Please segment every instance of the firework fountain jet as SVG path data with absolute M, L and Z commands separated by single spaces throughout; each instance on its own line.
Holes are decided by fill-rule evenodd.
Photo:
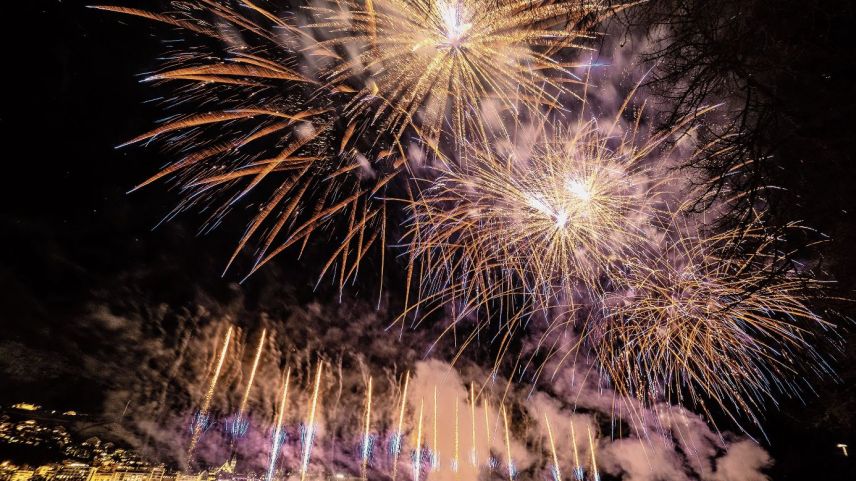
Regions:
M 390 448 L 393 456 L 393 470 L 392 477 L 393 481 L 396 479 L 399 457 L 402 449 L 403 431 L 403 427 L 404 417 L 407 399 L 407 393 L 409 381 L 409 370 L 405 375 L 405 379 L 404 386 L 401 398 L 401 402 L 398 423 L 396 432 L 393 435 Z
M 505 404 L 501 404 L 501 414 L 503 419 L 505 439 L 506 455 L 506 459 L 508 475 L 509 480 L 513 480 L 515 476 L 515 469 L 511 453 L 510 434 L 507 412 Z
M 422 468 L 422 455 L 423 447 L 422 449 L 423 439 L 423 417 L 424 399 L 420 399 L 420 404 L 418 418 L 415 448 L 413 455 L 412 464 L 413 477 L 414 481 L 419 481 Z
M 263 350 L 264 342 L 266 338 L 266 329 L 263 329 L 259 341 L 247 384 L 240 403 L 238 412 L 235 418 L 231 423 L 230 433 L 233 438 L 233 450 L 237 439 L 244 436 L 249 426 L 249 422 L 246 416 L 247 405 Z
M 599 473 L 596 462 L 596 457 L 594 443 L 591 430 L 589 427 L 588 432 L 588 438 L 591 456 L 591 467 L 592 481 L 600 481 Z
M 309 416 L 303 432 L 303 449 L 301 467 L 301 473 L 300 480 L 304 481 L 310 460 L 313 443 L 317 428 L 316 423 L 316 414 L 320 385 L 321 375 L 323 371 L 323 361 L 319 361 L 316 371 L 316 375 Z
M 372 385 L 372 377 L 369 377 L 366 393 L 364 425 L 362 440 L 360 448 L 361 454 L 361 476 L 363 480 L 367 480 L 367 470 L 369 461 L 371 456 L 373 441 L 370 431 L 371 421 Z
M 580 463 L 578 450 L 577 443 L 573 421 L 572 420 L 570 424 L 571 440 L 571 444 L 573 448 L 574 462 L 574 475 L 577 481 L 583 481 L 584 477 L 584 472 L 581 464 Z
M 545 419 L 550 445 L 553 464 L 552 463 L 551 470 L 554 481 L 562 481 L 561 473 L 560 468 L 558 461 L 556 449 L 553 435 L 549 420 L 549 418 L 545 412 Z
M 459 422 L 459 411 L 460 403 L 458 398 L 456 395 L 455 400 L 455 413 L 454 436 L 454 456 L 452 461 L 451 468 L 454 473 L 457 473 L 460 463 L 460 455 Z
M 246 409 L 249 397 L 253 384 L 261 357 L 266 336 L 266 329 L 263 329 L 259 341 L 253 363 L 247 385 L 242 398 L 238 413 L 239 422 L 243 420 L 246 413 Z
M 431 454 L 430 459 L 432 471 L 437 471 L 439 468 L 439 459 L 440 453 L 439 453 L 438 430 L 438 417 L 437 394 L 437 387 L 435 384 L 433 395 L 433 421 L 432 444 Z
M 280 452 L 283 439 L 283 426 L 287 402 L 290 379 L 290 367 L 286 373 L 285 379 L 283 385 L 282 394 L 275 428 L 272 439 L 272 446 L 270 458 L 270 462 L 266 478 L 266 481 L 272 481 L 276 467 L 277 460 Z
M 210 413 L 210 409 L 212 400 L 228 350 L 233 329 L 230 325 L 226 333 L 222 349 L 219 356 L 216 367 L 211 378 L 208 389 L 203 400 L 202 406 L 199 411 L 199 418 L 203 421 L 195 423 L 187 453 L 187 463 L 191 462 L 203 430 L 203 425 L 207 424 L 207 420 Z
M 474 383 L 471 382 L 470 387 L 470 400 L 471 422 L 472 427 L 471 438 L 472 441 L 471 446 L 471 464 L 474 466 L 478 466 L 478 459 L 476 445 L 476 424 L 475 403 L 476 403 L 474 387 Z

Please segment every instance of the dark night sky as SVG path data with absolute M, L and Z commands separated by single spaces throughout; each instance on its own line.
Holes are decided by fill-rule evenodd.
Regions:
M 150 30 L 83 7 L 86 2 L 33 0 L 3 10 L 3 100 L 0 109 L 0 133 L 3 162 L 0 213 L 0 404 L 27 399 L 56 406 L 98 411 L 99 385 L 75 369 L 75 356 L 62 348 L 65 336 L 86 337 L 86 333 L 69 332 L 67 326 L 94 300 L 124 283 L 131 286 L 134 294 L 153 303 L 184 303 L 199 289 L 227 299 L 238 276 L 218 276 L 239 231 L 226 229 L 205 237 L 195 237 L 195 218 L 183 218 L 152 231 L 159 218 L 171 208 L 176 197 L 162 185 L 129 195 L 124 192 L 165 162 L 155 151 L 138 149 L 116 150 L 112 147 L 149 128 L 160 113 L 144 103 L 153 93 L 137 82 L 137 75 L 152 66 L 161 48 Z M 854 42 L 840 40 L 852 32 L 852 10 L 828 23 L 815 19 L 806 32 L 791 36 L 792 48 L 803 54 L 782 79 L 778 107 L 799 119 L 798 134 L 780 154 L 782 177 L 791 180 L 794 204 L 786 207 L 833 238 L 824 249 L 829 268 L 846 294 L 856 288 L 856 256 L 851 248 L 856 240 L 855 137 L 853 72 Z M 846 441 L 856 453 L 854 426 L 856 357 L 852 341 L 836 362 L 842 381 L 820 380 L 817 394 L 769 407 L 765 424 L 770 441 L 766 444 L 777 464 L 771 473 L 774 479 L 855 479 L 853 463 L 847 466 L 834 445 Z M 290 274 L 296 266 L 283 263 L 279 269 L 253 278 L 241 287 L 250 300 L 269 282 L 291 282 L 304 289 L 312 279 Z M 831 2 L 829 13 L 841 6 Z M 788 18 L 776 20 L 787 26 Z

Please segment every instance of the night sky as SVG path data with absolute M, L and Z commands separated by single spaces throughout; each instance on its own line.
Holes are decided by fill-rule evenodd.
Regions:
M 113 148 L 149 128 L 162 113 L 148 101 L 154 93 L 138 81 L 162 50 L 154 30 L 138 22 L 84 8 L 87 2 L 35 0 L 4 7 L 3 50 L 3 99 L 0 110 L 3 163 L 0 214 L 0 405 L 25 400 L 59 408 L 99 412 L 106 381 L 80 367 L 85 351 L 110 353 L 110 336 L 80 330 L 78 320 L 100 303 L 120 304 L 190 306 L 201 293 L 212 299 L 254 305 L 285 291 L 295 298 L 336 303 L 335 292 L 313 291 L 311 259 L 283 259 L 238 286 L 241 272 L 220 273 L 243 226 L 230 221 L 212 234 L 197 236 L 198 218 L 188 214 L 152 230 L 177 199 L 165 183 L 127 195 L 128 190 L 168 161 L 154 149 Z M 825 268 L 837 281 L 837 293 L 856 298 L 856 220 L 856 87 L 853 78 L 856 53 L 853 40 L 854 8 L 845 2 L 783 0 L 780 8 L 760 8 L 754 21 L 764 21 L 768 43 L 750 48 L 757 55 L 789 59 L 780 69 L 759 71 L 755 75 L 774 88 L 771 113 L 787 138 L 765 132 L 761 137 L 775 157 L 773 178 L 790 192 L 774 207 L 830 236 L 829 242 L 821 248 Z M 856 479 L 854 463 L 842 457 L 835 444 L 848 443 L 856 455 L 856 355 L 852 334 L 844 333 L 845 352 L 832 354 L 840 379 L 815 380 L 817 393 L 767 406 L 764 423 L 768 440 L 758 437 L 776 461 L 769 473 L 774 480 Z M 850 304 L 845 303 L 844 317 L 856 313 Z M 855 327 L 846 320 L 841 325 L 852 332 Z M 758 66 L 746 59 L 746 70 Z M 368 287 L 355 295 L 373 294 Z

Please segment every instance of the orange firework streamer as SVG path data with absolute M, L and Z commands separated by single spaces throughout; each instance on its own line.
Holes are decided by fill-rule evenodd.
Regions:
M 266 329 L 263 329 L 257 348 L 254 360 L 248 381 L 247 386 L 243 395 L 239 410 L 239 420 L 242 419 L 246 411 L 246 407 L 257 370 L 263 350 L 263 347 L 266 335 Z
M 311 404 L 309 415 L 304 434 L 304 448 L 302 456 L 301 471 L 301 481 L 304 481 L 308 467 L 315 435 L 317 431 L 315 423 L 317 406 L 320 388 L 320 382 L 323 369 L 323 361 L 319 361 L 318 365 L 316 369 L 316 374 Z
M 204 420 L 208 417 L 213 397 L 220 374 L 227 355 L 232 332 L 232 326 L 230 326 L 227 331 L 221 352 L 218 359 L 216 367 L 211 379 L 199 413 L 199 418 Z M 188 463 L 192 458 L 201 436 L 203 426 L 203 422 L 197 422 L 194 427 L 190 444 L 188 450 Z

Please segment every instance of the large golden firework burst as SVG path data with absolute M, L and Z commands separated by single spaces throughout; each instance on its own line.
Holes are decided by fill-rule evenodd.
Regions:
M 427 139 L 437 139 L 443 131 L 450 133 L 455 141 L 487 137 L 484 120 L 510 110 L 516 115 L 536 112 L 546 104 L 555 106 L 567 83 L 576 81 L 559 54 L 566 48 L 581 48 L 580 40 L 590 36 L 591 25 L 624 7 L 609 7 L 602 1 L 442 0 L 334 0 L 328 6 L 310 7 L 318 21 L 313 26 L 331 34 L 331 38 L 319 43 L 324 55 L 337 51 L 336 59 L 323 75 L 332 87 L 355 93 L 346 108 L 347 115 L 364 125 L 372 124 L 381 130 L 400 134 L 411 125 Z

